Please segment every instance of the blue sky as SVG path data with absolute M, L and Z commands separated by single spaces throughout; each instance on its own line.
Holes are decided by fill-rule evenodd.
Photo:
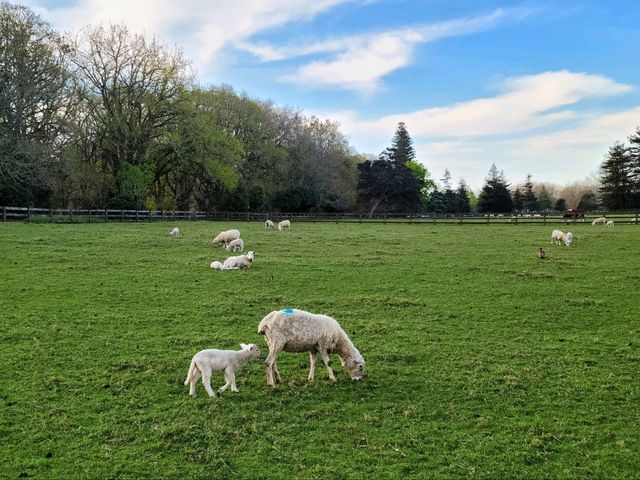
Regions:
M 414 141 L 418 158 L 438 180 L 448 167 L 456 184 L 461 177 L 478 191 L 493 161 L 513 184 L 521 183 L 529 172 L 535 181 L 563 183 L 579 180 L 596 171 L 608 147 L 616 141 L 624 141 L 640 124 L 640 3 L 629 0 L 590 1 L 402 0 L 28 0 L 21 2 L 35 10 L 61 31 L 74 32 L 86 24 L 126 22 L 133 30 L 155 35 L 170 45 L 178 45 L 192 61 L 200 83 L 210 85 L 228 84 L 255 97 L 338 121 L 356 151 L 376 155 L 389 145 L 398 121 L 404 121 Z

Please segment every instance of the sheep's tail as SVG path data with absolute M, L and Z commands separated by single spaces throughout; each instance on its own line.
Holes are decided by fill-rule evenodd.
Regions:
M 279 311 L 273 311 L 263 318 L 258 327 L 258 333 L 261 335 L 266 335 L 266 331 L 272 317 L 276 315 Z
M 188 385 L 190 383 L 196 368 L 195 360 L 195 356 L 191 362 L 188 372 L 187 377 L 184 383 L 184 385 Z

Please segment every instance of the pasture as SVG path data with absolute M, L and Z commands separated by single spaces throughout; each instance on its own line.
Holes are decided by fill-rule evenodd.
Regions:
M 636 478 L 640 469 L 640 227 L 617 224 L 614 229 L 572 225 L 575 238 L 572 247 L 550 245 L 551 226 L 357 225 L 294 223 L 291 232 L 267 231 L 261 223 L 162 222 L 130 224 L 0 224 L 0 471 L 3 478 L 263 478 L 342 479 L 381 478 Z M 331 383 L 319 361 L 314 383 L 307 383 L 309 355 L 283 353 L 278 360 L 283 382 L 274 392 L 265 385 L 263 364 L 268 348 L 255 329 L 266 313 L 289 306 L 336 317 L 367 361 L 365 379 L 353 383 L 333 356 L 338 383 Z M 240 342 L 259 344 L 262 360 L 248 363 L 236 374 L 240 392 L 209 399 L 199 383 L 195 400 L 183 384 L 192 355 L 203 348 L 237 349 Z M 210 261 L 227 256 L 209 243 L 217 231 L 239 227 L 247 250 L 257 251 L 253 269 L 223 272 L 208 269 Z M 176 224 L 184 236 L 175 239 L 166 234 Z M 535 254 L 542 245 L 550 257 L 542 262 Z M 222 375 L 213 375 L 213 388 L 223 385 Z

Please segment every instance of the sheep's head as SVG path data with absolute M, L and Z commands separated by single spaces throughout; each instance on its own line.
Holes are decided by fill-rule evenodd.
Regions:
M 567 246 L 571 245 L 573 238 L 573 234 L 570 232 L 568 232 L 565 236 L 565 240 L 564 242 L 566 246 Z
M 256 358 L 261 356 L 261 352 L 259 348 L 256 344 L 247 344 L 241 343 L 240 345 L 243 350 L 246 351 L 251 352 L 251 356 Z
M 359 353 L 358 355 L 349 357 L 345 359 L 341 359 L 342 365 L 346 368 L 350 375 L 353 380 L 360 380 L 364 375 L 365 361 Z
M 249 261 L 252 262 L 254 258 L 255 252 L 253 251 L 249 251 L 246 255 Z

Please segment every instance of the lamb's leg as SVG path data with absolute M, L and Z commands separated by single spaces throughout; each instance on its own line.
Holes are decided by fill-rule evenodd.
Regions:
M 196 395 L 196 384 L 199 379 L 201 375 L 200 369 L 196 368 L 195 368 L 193 372 L 192 376 L 190 380 L 190 388 L 189 395 L 195 397 Z
M 216 395 L 211 386 L 211 370 L 206 368 L 201 368 L 202 378 L 202 382 L 207 392 L 210 397 L 215 397 Z
M 224 372 L 224 377 L 226 382 L 218 391 L 218 393 L 223 393 L 230 385 L 231 387 L 231 382 L 226 368 Z
M 225 373 L 228 377 L 228 382 L 230 383 L 232 392 L 239 392 L 239 390 L 236 385 L 235 378 L 235 372 L 230 368 L 224 371 L 226 372 Z
M 328 372 L 330 380 L 331 380 L 335 382 L 336 378 L 332 369 L 330 365 L 330 358 L 326 350 L 320 350 L 320 354 L 324 364 Z
M 308 378 L 309 382 L 314 380 L 315 369 L 317 358 L 317 352 L 310 352 L 310 369 Z

